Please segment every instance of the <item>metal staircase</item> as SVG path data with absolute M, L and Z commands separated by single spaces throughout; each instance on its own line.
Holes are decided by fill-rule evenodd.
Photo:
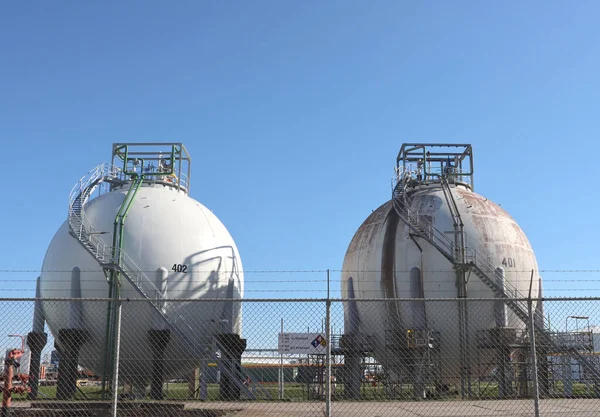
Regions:
M 439 251 L 444 257 L 450 261 L 455 269 L 462 269 L 469 270 L 473 273 L 497 296 L 503 299 L 507 305 L 516 316 L 527 325 L 529 321 L 529 307 L 525 296 L 518 291 L 509 281 L 504 280 L 504 287 L 496 278 L 496 268 L 479 252 L 474 248 L 467 248 L 463 262 L 456 257 L 457 250 L 456 243 L 441 231 L 435 228 L 431 220 L 411 208 L 410 199 L 407 190 L 408 179 L 397 182 L 392 194 L 392 202 L 393 208 L 404 223 L 417 235 L 425 240 Z M 565 351 L 564 347 L 552 337 L 550 323 L 544 318 L 540 317 L 540 321 L 536 320 L 534 324 L 537 336 L 541 338 L 541 343 L 556 351 Z M 588 371 L 599 384 L 600 382 L 600 372 L 591 360 L 581 353 L 582 348 L 571 347 L 565 350 Z M 441 184 L 444 193 L 451 193 L 447 179 L 441 178 Z
M 198 356 L 202 355 L 197 344 L 193 342 L 195 332 L 182 315 L 176 312 L 170 313 L 176 317 L 178 323 L 183 323 L 182 328 L 171 321 L 163 308 L 166 297 L 125 251 L 119 248 L 114 248 L 103 240 L 100 235 L 107 233 L 95 230 L 89 219 L 85 215 L 84 207 L 94 190 L 103 183 L 122 183 L 126 182 L 116 168 L 107 164 L 102 164 L 86 174 L 74 187 L 70 196 L 68 218 L 69 232 L 82 246 L 87 252 L 91 254 L 105 271 L 113 270 L 121 274 L 142 297 L 147 300 L 154 310 L 171 330 Z M 248 386 L 244 385 L 247 375 L 234 367 L 224 366 L 222 368 L 247 397 L 251 399 L 271 399 L 270 393 L 259 384 L 253 383 Z M 222 352 L 227 348 L 215 340 L 216 348 Z M 214 359 L 219 359 L 218 353 L 213 349 L 210 356 Z

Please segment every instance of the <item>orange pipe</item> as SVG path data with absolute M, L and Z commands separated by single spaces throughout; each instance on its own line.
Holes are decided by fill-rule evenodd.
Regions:
M 12 393 L 17 392 L 21 393 L 27 390 L 26 386 L 22 386 L 13 388 L 12 383 L 14 376 L 14 366 L 16 362 L 24 353 L 24 351 L 19 349 L 14 349 L 9 352 L 8 356 L 5 360 L 5 369 L 3 393 L 2 406 L 2 417 L 9 416 L 12 399 Z

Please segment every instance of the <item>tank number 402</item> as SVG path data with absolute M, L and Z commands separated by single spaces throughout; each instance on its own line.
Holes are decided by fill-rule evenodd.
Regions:
M 187 265 L 178 264 L 174 264 L 172 268 L 173 271 L 177 272 L 186 273 L 187 271 Z
M 502 265 L 505 267 L 516 267 L 516 261 L 512 258 L 508 257 L 510 258 L 504 258 L 502 262 Z

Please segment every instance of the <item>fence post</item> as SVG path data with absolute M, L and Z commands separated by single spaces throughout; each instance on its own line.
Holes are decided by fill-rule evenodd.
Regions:
M 118 395 L 118 385 L 119 381 L 118 374 L 119 370 L 120 350 L 121 324 L 121 311 L 122 303 L 120 299 L 117 299 L 116 314 L 116 334 L 115 339 L 114 366 L 113 371 L 112 402 L 113 400 L 111 417 L 117 417 Z
M 326 404 L 325 417 L 331 417 L 331 386 L 332 388 L 331 379 L 332 374 L 331 371 L 331 325 L 330 321 L 331 305 L 331 301 L 329 288 L 330 278 L 330 272 L 328 268 L 327 273 L 327 288 L 326 311 L 326 321 L 325 325 L 326 341 Z
M 278 375 L 279 389 L 279 399 L 282 400 L 284 399 L 284 386 L 285 380 L 284 375 L 284 360 L 283 353 L 280 353 L 280 367 Z M 282 316 L 281 321 L 280 333 L 283 335 L 284 329 L 284 320 Z
M 534 320 L 534 316 L 532 304 L 532 297 L 531 293 L 533 278 L 533 269 L 530 283 L 528 303 L 529 334 L 532 364 L 533 382 L 534 406 L 535 417 L 539 417 L 539 396 L 538 373 L 538 369 L 537 356 L 535 334 Z

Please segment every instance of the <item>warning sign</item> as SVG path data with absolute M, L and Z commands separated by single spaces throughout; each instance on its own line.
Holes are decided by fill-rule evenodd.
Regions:
M 319 333 L 279 333 L 279 337 L 278 350 L 280 354 L 325 354 L 326 350 L 327 342 L 323 334 Z

